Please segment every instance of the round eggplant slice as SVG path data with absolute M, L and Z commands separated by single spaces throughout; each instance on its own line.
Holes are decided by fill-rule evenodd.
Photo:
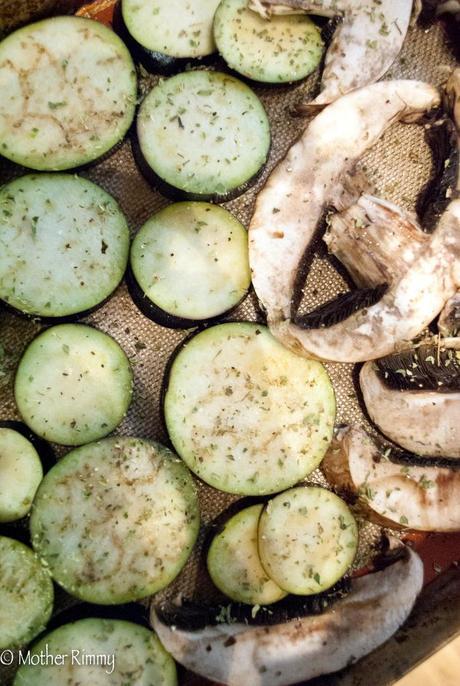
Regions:
M 365 405 L 370 418 L 389 439 L 410 452 L 423 456 L 460 458 L 460 339 L 451 339 L 447 345 L 425 345 L 382 358 L 373 363 L 369 362 L 362 367 L 360 374 L 360 385 Z
M 223 200 L 238 196 L 253 182 L 267 160 L 270 144 L 270 132 L 268 118 L 261 102 L 252 90 L 242 82 L 226 74 L 208 71 L 188 71 L 162 81 L 147 95 L 140 108 L 137 123 L 137 130 L 141 168 L 151 177 L 154 184 L 159 182 L 160 189 L 176 198 L 203 200 Z
M 301 112 L 311 113 L 349 92 L 376 82 L 387 72 L 400 52 L 409 27 L 413 5 L 412 0 L 378 0 L 378 4 L 373 0 L 362 0 L 358 3 L 354 0 L 249 0 L 249 7 L 265 17 L 290 14 L 297 15 L 305 13 L 340 19 L 326 55 L 320 93 L 312 102 L 303 104 L 299 108 Z
M 0 649 L 19 647 L 28 643 L 44 629 L 50 618 L 53 609 L 54 593 L 53 585 L 47 569 L 41 564 L 39 559 L 30 548 L 16 540 L 1 536 L 0 541 Z
M 120 423 L 127 411 L 131 401 L 133 380 L 131 366 L 124 352 L 115 340 L 108 335 L 92 327 L 80 324 L 63 324 L 50 328 L 39 334 L 27 347 L 20 361 L 15 378 L 15 401 L 24 421 L 37 435 L 47 440 L 64 445 L 81 445 L 106 436 Z
M 107 299 L 121 281 L 128 261 L 129 233 L 126 220 L 115 200 L 101 188 L 86 179 L 74 175 L 60 174 L 26 175 L 0 188 L 0 296 L 7 304 L 28 315 L 50 318 L 62 318 L 93 309 Z
M 30 522 L 32 543 L 39 556 L 45 560 L 55 581 L 74 596 L 91 603 L 116 604 L 139 600 L 160 590 L 173 580 L 187 560 L 195 542 L 199 527 L 198 502 L 191 474 L 180 459 L 158 443 L 136 438 L 114 437 L 71 451 L 45 476 L 36 497 Z
M 271 83 L 289 83 L 306 77 L 317 68 L 321 59 L 324 47 L 319 29 L 310 18 L 304 15 L 292 15 L 274 16 L 269 20 L 248 9 L 248 0 L 223 0 L 219 6 L 214 19 L 214 34 L 219 52 L 231 68 L 245 76 L 256 81 Z
M 416 81 L 387 81 L 357 90 L 341 98 L 329 106 L 312 121 L 298 142 L 293 145 L 285 159 L 275 168 L 258 197 L 249 232 L 249 254 L 255 290 L 266 312 L 270 328 L 276 337 L 295 351 L 306 356 L 339 361 L 356 361 L 369 359 L 392 351 L 401 341 L 419 333 L 440 311 L 445 301 L 455 290 L 456 275 L 444 266 L 452 263 L 454 250 L 450 243 L 458 233 L 456 224 L 460 219 L 460 204 L 451 203 L 451 210 L 406 278 L 395 281 L 378 303 L 355 312 L 334 326 L 305 329 L 296 323 L 292 305 L 300 267 L 316 233 L 318 223 L 326 206 L 344 207 L 344 191 L 354 166 L 363 153 L 378 141 L 382 134 L 396 120 L 416 122 L 425 112 L 440 104 L 439 93 L 430 85 Z M 406 310 L 398 317 L 395 302 L 406 304 Z M 414 307 L 410 295 L 415 289 L 418 294 Z M 440 273 L 447 275 L 444 281 L 438 277 Z M 420 288 L 420 282 L 425 283 L 427 288 Z
M 244 509 L 229 519 L 220 533 L 216 534 L 211 543 L 207 557 L 207 565 L 208 571 L 215 585 L 226 595 L 234 601 L 254 605 L 266 605 L 274 603 L 284 597 L 287 593 L 268 577 L 261 564 L 258 548 L 258 529 L 259 521 L 263 508 L 262 503 Z
M 21 664 L 12 686 L 98 686 L 127 686 L 131 684 L 138 686 L 177 686 L 176 666 L 173 660 L 163 647 L 157 637 L 151 630 L 128 621 L 110 619 L 88 618 L 64 625 L 47 634 L 33 646 L 29 654 L 30 660 Z M 64 656 L 62 660 L 55 662 L 40 660 L 39 656 L 45 654 L 56 656 Z
M 404 454 L 405 462 L 398 463 L 391 460 L 401 456 L 401 451 L 379 445 L 365 432 L 357 427 L 348 427 L 339 431 L 322 463 L 321 467 L 334 487 L 351 494 L 358 495 L 366 510 L 377 514 L 379 522 L 388 525 L 426 531 L 449 532 L 460 530 L 460 470 L 428 466 L 417 466 L 410 463 L 410 455 Z
M 133 62 L 126 47 L 115 33 L 98 22 L 78 17 L 54 17 L 24 27 L 11 34 L 0 43 L 0 91 L 8 95 L 0 100 L 0 153 L 14 162 L 33 169 L 54 171 L 72 168 L 88 163 L 102 156 L 123 138 L 133 119 L 137 94 L 136 75 Z
M 165 623 L 153 608 L 152 623 L 162 643 L 178 662 L 202 676 L 226 685 L 257 684 L 261 686 L 288 686 L 328 673 L 335 672 L 356 661 L 386 641 L 406 620 L 422 587 L 423 581 L 423 563 L 415 552 L 393 539 L 396 555 L 384 569 L 352 580 L 350 593 L 319 616 L 309 616 L 269 626 L 254 627 L 241 623 L 222 623 L 196 631 L 180 629 Z
M 12 429 L 0 426 L 0 522 L 3 523 L 17 520 L 27 515 L 31 508 L 34 497 L 43 476 L 43 470 L 39 455 L 32 443 L 20 433 Z
M 161 71 L 170 71 L 194 59 L 198 59 L 214 53 L 216 49 L 212 28 L 214 15 L 220 0 L 196 0 L 184 4 L 183 0 L 158 0 L 152 8 L 151 0 L 121 0 L 121 11 L 123 22 L 129 35 L 135 42 L 138 52 L 143 51 L 142 61 Z
M 358 530 L 356 522 L 348 507 L 342 499 L 324 488 L 309 486 L 295 488 L 280 494 L 268 502 L 260 518 L 258 530 L 258 545 L 261 562 L 268 575 L 284 590 L 299 595 L 312 595 L 328 589 L 336 583 L 352 565 L 358 547 Z
M 157 213 L 147 221 L 137 234 L 131 248 L 130 265 L 138 289 L 130 289 L 135 301 L 145 314 L 165 326 L 184 328 L 192 326 L 204 320 L 214 318 L 234 308 L 246 295 L 251 280 L 248 259 L 246 230 L 242 224 L 224 208 L 207 203 L 195 202 L 184 202 L 173 204 Z
M 176 450 L 193 472 L 211 486 L 230 493 L 257 495 L 278 492 L 297 483 L 318 466 L 331 440 L 335 413 L 335 398 L 327 372 L 321 364 L 298 357 L 277 342 L 266 327 L 251 323 L 225 323 L 202 331 L 189 340 L 179 351 L 171 365 L 164 400 L 164 415 L 169 436 Z

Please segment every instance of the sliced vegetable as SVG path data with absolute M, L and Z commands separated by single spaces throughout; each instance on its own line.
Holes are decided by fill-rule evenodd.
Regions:
M 260 559 L 268 575 L 282 588 L 289 592 L 301 595 L 315 594 L 329 588 L 339 580 L 351 566 L 357 550 L 358 538 L 357 524 L 345 502 L 328 490 L 314 486 L 306 486 L 292 489 L 275 497 L 267 504 L 260 518 L 258 533 Z
M 43 477 L 43 470 L 39 455 L 31 442 L 18 432 L 12 429 L 0 427 L 0 522 L 11 522 L 26 516 L 32 506 L 32 502 L 38 487 Z
M 45 476 L 36 497 L 30 523 L 33 546 L 41 558 L 45 560 L 55 581 L 76 597 L 92 603 L 115 604 L 141 599 L 163 588 L 174 579 L 185 563 L 194 545 L 199 527 L 198 502 L 192 478 L 184 464 L 160 444 L 138 438 L 114 437 L 71 451 Z
M 137 131 L 141 157 L 140 162 L 143 171 L 165 192 L 179 198 L 210 200 L 222 200 L 239 195 L 251 184 L 267 160 L 270 144 L 269 122 L 261 102 L 252 90 L 240 81 L 223 73 L 207 71 L 188 71 L 162 81 L 152 89 L 141 105 L 137 122 Z
M 263 507 L 262 503 L 244 509 L 229 519 L 220 533 L 215 536 L 210 546 L 207 557 L 207 565 L 210 576 L 217 587 L 225 594 L 234 601 L 255 605 L 265 605 L 273 603 L 284 597 L 287 593 L 280 588 L 268 577 L 261 564 L 258 551 L 258 524 Z
M 135 69 L 128 50 L 116 34 L 99 22 L 77 17 L 54 17 L 24 27 L 11 34 L 0 43 L 0 90 L 4 95 L 0 102 L 0 153 L 9 159 L 26 167 L 39 170 L 62 170 L 88 163 L 104 154 L 123 138 L 133 119 L 137 93 Z
M 195 202 L 175 203 L 157 213 L 140 229 L 133 242 L 130 259 L 132 272 L 138 287 L 131 290 L 135 300 L 146 314 L 165 326 L 187 327 L 207 319 L 220 315 L 236 306 L 246 294 L 251 280 L 248 260 L 247 233 L 242 224 L 224 208 L 212 204 Z
M 64 317 L 92 309 L 103 302 L 117 287 L 123 276 L 127 264 L 129 247 L 129 233 L 127 223 L 116 201 L 100 187 L 83 178 L 65 174 L 26 175 L 0 188 L 0 298 L 21 312 L 46 317 Z
M 214 487 L 227 492 L 251 495 L 277 492 L 295 484 L 309 473 L 319 464 L 331 440 L 335 414 L 335 403 L 333 389 L 324 367 L 318 362 L 301 358 L 285 348 L 275 340 L 266 327 L 247 322 L 222 324 L 198 333 L 181 348 L 171 366 L 164 401 L 164 414 L 170 438 L 180 456 L 199 477 Z
M 275 15 L 267 19 L 249 9 L 247 0 L 222 0 L 215 15 L 214 24 L 214 34 L 218 50 L 229 66 L 245 76 L 258 81 L 272 83 L 285 83 L 299 80 L 307 76 L 319 66 L 324 46 L 319 29 L 309 17 L 301 14 L 287 15 Z
M 44 629 L 52 613 L 54 594 L 53 585 L 47 570 L 41 565 L 39 560 L 30 548 L 18 541 L 0 535 L 0 649 L 18 647 L 24 645 L 30 641 Z
M 214 14 L 220 0 L 195 0 L 185 3 L 181 0 L 158 0 L 153 7 L 150 0 L 122 0 L 121 5 L 123 22 L 138 51 L 142 51 L 141 59 L 148 67 L 165 72 L 170 72 L 183 66 L 190 59 L 200 58 L 212 54 L 216 49 L 212 28 Z
M 41 333 L 29 344 L 19 364 L 15 381 L 15 397 L 17 406 L 26 424 L 38 435 L 48 440 L 65 445 L 80 445 L 101 438 L 109 433 L 121 422 L 130 404 L 132 393 L 132 371 L 127 357 L 116 341 L 106 334 L 92 327 L 79 324 L 62 324 L 50 328 Z
M 89 618 L 64 625 L 46 635 L 31 648 L 29 662 L 23 663 L 16 674 L 13 686 L 98 686 L 177 686 L 176 667 L 174 661 L 161 644 L 155 633 L 148 629 L 128 621 L 109 619 Z M 53 656 L 62 655 L 66 656 L 60 661 L 40 660 L 37 665 L 34 661 L 34 656 L 38 657 L 42 652 Z

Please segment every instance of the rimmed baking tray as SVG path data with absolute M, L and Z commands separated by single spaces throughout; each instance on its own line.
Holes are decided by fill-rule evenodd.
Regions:
M 391 683 L 460 632 L 460 569 L 455 565 L 460 558 L 460 535 L 410 535 L 411 544 L 418 548 L 424 559 L 427 585 L 406 625 L 386 644 L 358 663 L 339 673 L 314 680 L 315 686 L 383 686 Z M 166 329 L 155 324 L 139 313 L 123 284 L 102 308 L 82 320 L 110 333 L 123 347 L 133 363 L 135 378 L 134 400 L 127 416 L 115 433 L 144 436 L 168 443 L 160 415 L 160 396 L 166 364 L 173 350 L 190 332 Z M 378 195 L 411 209 L 431 170 L 431 153 L 425 141 L 423 126 L 395 124 L 361 162 Z M 318 74 L 297 85 L 274 87 L 253 86 L 265 105 L 270 119 L 273 143 L 268 164 L 256 185 L 237 199 L 225 204 L 243 223 L 248 224 L 256 196 L 271 170 L 305 128 L 308 120 L 292 117 L 293 105 L 303 97 L 312 95 L 317 87 Z M 110 156 L 78 173 L 99 184 L 116 197 L 127 217 L 133 235 L 151 214 L 170 203 L 147 183 L 134 164 L 129 136 Z M 386 78 L 419 78 L 441 86 L 455 61 L 440 24 L 428 28 L 416 26 L 411 29 L 401 54 Z M 0 310 L 0 419 L 19 419 L 12 394 L 14 370 L 25 347 L 41 327 L 40 323 Z M 210 524 L 235 498 L 198 483 L 204 527 L 196 551 L 168 592 L 204 598 L 212 592 L 201 559 L 203 541 Z M 336 269 L 319 238 L 303 293 L 302 306 L 308 308 L 325 301 L 348 287 L 345 279 Z M 73 11 L 82 3 L 77 0 L 22 0 L 13 3 L 0 0 L 0 36 L 18 23 L 39 15 Z M 327 364 L 337 396 L 338 423 L 356 421 L 368 426 L 358 401 L 352 365 Z M 381 535 L 381 529 L 361 521 L 361 543 L 358 564 L 365 562 Z M 231 318 L 263 321 L 252 291 Z M 5 160 L 0 160 L 0 185 L 28 171 Z M 102 21 L 110 20 L 113 0 L 100 0 L 86 11 Z M 181 672 L 181 684 L 189 686 L 210 684 L 204 678 Z M 58 592 L 56 612 L 79 604 L 62 592 Z M 140 70 L 140 89 L 145 92 L 157 79 Z M 0 684 L 9 684 L 13 672 L 0 667 Z M 24 537 L 24 529 L 11 527 L 8 532 Z M 217 58 L 212 68 L 223 69 L 223 65 Z M 321 474 L 315 473 L 311 479 L 321 481 Z M 56 448 L 59 456 L 67 451 L 62 448 Z

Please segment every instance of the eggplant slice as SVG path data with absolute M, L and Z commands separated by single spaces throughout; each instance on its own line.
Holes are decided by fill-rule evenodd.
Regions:
M 251 0 L 249 7 L 268 19 L 272 14 L 296 14 L 309 13 L 330 18 L 335 17 L 341 18 L 326 55 L 322 79 L 322 91 L 313 101 L 302 106 L 303 111 L 310 112 L 312 108 L 323 107 L 346 93 L 378 81 L 388 70 L 400 52 L 409 28 L 413 6 L 412 0 L 364 0 L 353 0 Z
M 367 411 L 371 419 L 388 438 L 405 449 L 422 456 L 460 458 L 460 338 L 445 341 L 442 346 L 425 345 L 397 353 L 374 362 L 368 362 L 362 368 L 360 374 L 360 385 Z
M 366 512 L 371 512 L 371 518 L 384 525 L 425 531 L 448 532 L 460 531 L 460 470 L 430 466 L 421 466 L 413 465 L 408 454 L 378 443 L 359 427 L 352 426 L 339 430 L 322 464 L 322 468 L 330 482 L 341 491 L 358 496 Z M 404 457 L 404 462 L 400 463 L 391 460 Z
M 195 631 L 182 629 L 164 622 L 153 606 L 151 618 L 152 624 L 164 646 L 178 662 L 202 676 L 230 686 L 249 684 L 253 686 L 286 686 L 339 670 L 359 659 L 387 640 L 406 620 L 422 587 L 423 577 L 423 565 L 417 554 L 398 540 L 392 539 L 393 553 L 390 564 L 381 570 L 352 580 L 349 594 L 319 616 L 309 616 L 269 626 L 253 627 L 240 622 L 211 625 Z

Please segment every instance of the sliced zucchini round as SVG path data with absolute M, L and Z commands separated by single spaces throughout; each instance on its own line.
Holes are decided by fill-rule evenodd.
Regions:
M 70 451 L 45 477 L 36 496 L 30 522 L 32 543 L 39 556 L 45 560 L 55 581 L 71 594 L 87 602 L 103 604 L 117 604 L 145 598 L 163 588 L 173 580 L 187 560 L 194 545 L 199 528 L 198 502 L 192 477 L 183 462 L 167 449 L 155 442 L 130 437 L 114 437 Z
M 115 340 L 108 335 L 92 327 L 80 324 L 62 324 L 43 331 L 29 344 L 20 361 L 15 378 L 15 395 L 16 403 L 24 421 L 38 436 L 62 445 L 81 445 L 98 439 L 108 434 L 120 423 L 128 409 L 132 394 L 132 370 L 125 353 Z
M 257 13 L 249 9 L 247 0 L 222 0 L 215 15 L 214 24 L 214 35 L 219 52 L 231 68 L 245 76 L 256 81 L 272 83 L 284 83 L 296 81 L 306 77 L 317 68 L 321 59 L 324 46 L 319 29 L 307 15 L 275 15 L 268 19 L 263 18 Z
M 295 484 L 318 466 L 331 440 L 335 415 L 335 400 L 332 386 L 326 371 L 321 363 L 299 357 L 284 347 L 274 338 L 266 327 L 251 323 L 225 323 L 202 331 L 189 340 L 179 351 L 170 368 L 164 399 L 164 415 L 170 438 L 176 450 L 193 472 L 210 485 L 230 493 L 256 495 L 278 492 Z
M 3 523 L 17 520 L 27 515 L 31 508 L 36 491 L 43 477 L 43 470 L 39 455 L 31 442 L 18 432 L 12 429 L 0 426 L 0 522 Z
M 132 244 L 130 260 L 131 269 L 140 292 L 135 299 L 146 313 L 161 324 L 168 326 L 186 327 L 220 315 L 234 308 L 246 294 L 251 280 L 248 257 L 247 233 L 244 227 L 230 212 L 219 206 L 201 202 L 184 202 L 171 205 L 157 213 L 140 229 Z
M 53 609 L 54 593 L 53 585 L 49 574 L 31 549 L 18 541 L 0 535 L 0 649 L 19 647 L 29 642 L 43 630 L 50 618 Z
M 164 80 L 154 87 L 140 107 L 137 123 L 138 143 L 142 157 L 141 166 L 159 186 L 161 191 L 172 194 L 176 198 L 212 200 L 223 200 L 241 194 L 255 178 L 267 160 L 270 144 L 270 132 L 268 119 L 262 104 L 253 91 L 241 81 L 223 73 L 208 71 L 189 71 Z
M 88 618 L 64 625 L 47 634 L 31 648 L 29 660 L 20 666 L 12 686 L 76 686 L 177 686 L 177 675 L 174 660 L 166 651 L 153 631 L 128 621 L 111 619 Z M 57 659 L 40 660 L 39 656 L 45 654 L 52 656 L 65 656 Z
M 209 573 L 215 585 L 226 595 L 234 601 L 255 605 L 266 605 L 271 604 L 286 596 L 286 592 L 270 579 L 267 575 L 261 564 L 258 551 L 258 524 L 263 507 L 261 503 L 244 509 L 229 519 L 220 533 L 216 535 L 211 543 L 207 557 L 207 565 Z
M 55 17 L 31 24 L 14 32 L 0 43 L 0 154 L 23 166 L 39 170 L 64 170 L 88 163 L 104 154 L 124 137 L 134 117 L 137 92 L 135 68 L 127 48 L 115 33 L 101 23 L 78 17 Z
M 308 486 L 294 488 L 275 497 L 268 503 L 260 517 L 258 533 L 259 551 L 261 562 L 268 575 L 282 588 L 288 592 L 300 595 L 310 595 L 319 593 L 333 586 L 345 573 L 351 565 L 356 554 L 358 542 L 358 530 L 356 522 L 345 502 L 333 493 L 321 487 Z
M 100 187 L 81 177 L 65 174 L 26 175 L 0 188 L 0 298 L 13 307 L 26 314 L 45 317 L 64 317 L 93 309 L 107 299 L 121 281 L 128 261 L 129 243 L 129 232 L 126 220 L 115 200 Z
M 153 64 L 157 62 L 160 68 L 166 65 L 173 66 L 178 59 L 203 57 L 212 54 L 216 48 L 212 29 L 214 14 L 220 0 L 195 0 L 185 3 L 181 0 L 157 0 L 153 6 L 151 0 L 122 0 L 121 7 L 124 24 L 130 35 L 140 47 L 149 53 Z

